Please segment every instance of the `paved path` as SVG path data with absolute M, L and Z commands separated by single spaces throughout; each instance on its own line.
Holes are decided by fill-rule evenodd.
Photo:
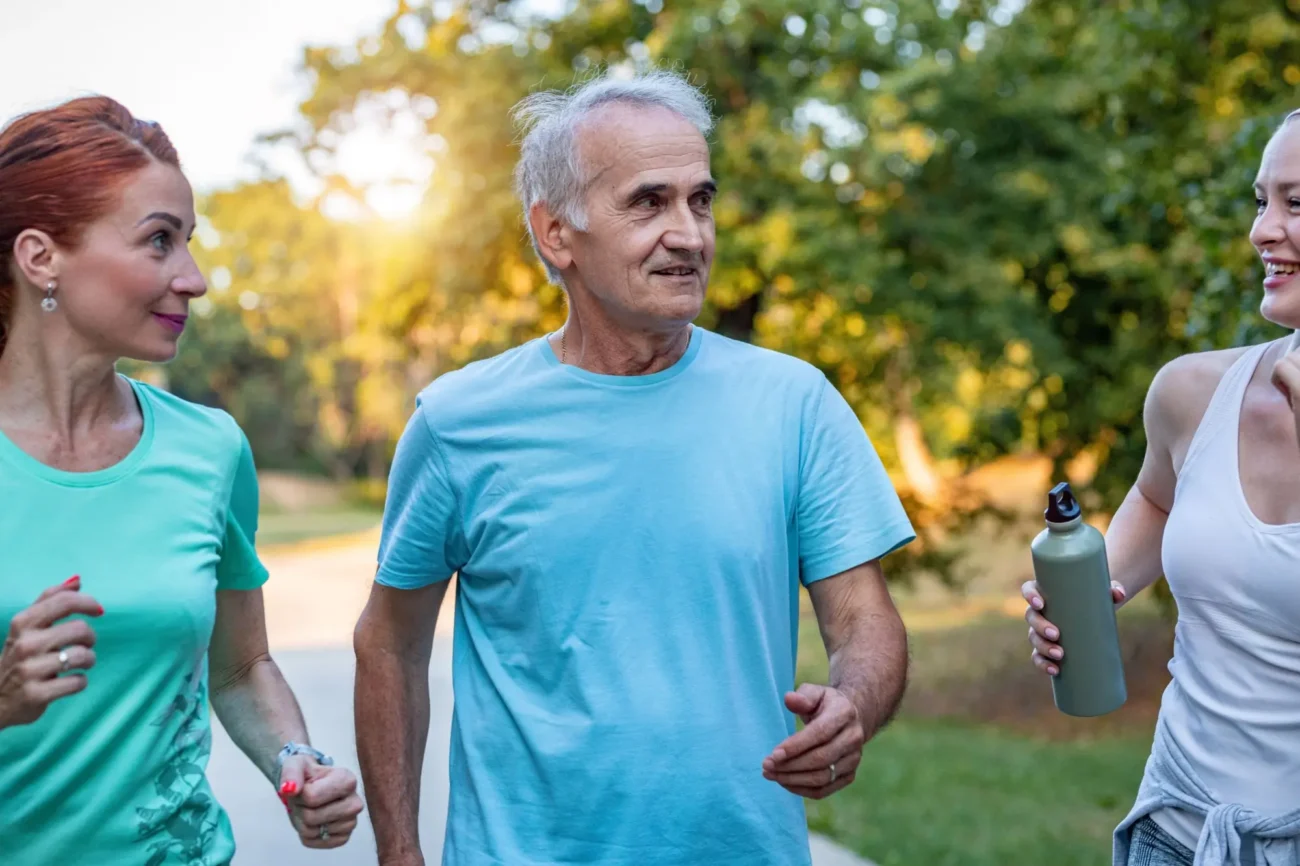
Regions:
M 352 707 L 354 662 L 351 647 L 351 631 L 365 602 L 374 568 L 374 539 L 351 546 L 266 557 L 272 577 L 265 590 L 269 634 L 274 656 L 301 703 L 314 742 L 346 766 L 356 769 Z M 235 866 L 375 866 L 372 829 L 364 817 L 349 846 L 327 852 L 307 850 L 299 844 L 270 785 L 237 750 L 214 717 L 214 742 L 209 774 L 215 793 L 230 815 L 239 849 Z M 430 674 L 430 692 L 433 711 L 422 786 L 420 836 L 429 866 L 439 863 L 447 802 L 447 756 L 450 736 L 451 678 L 451 603 L 447 603 L 439 619 Z M 872 866 L 824 839 L 812 838 L 814 866 Z

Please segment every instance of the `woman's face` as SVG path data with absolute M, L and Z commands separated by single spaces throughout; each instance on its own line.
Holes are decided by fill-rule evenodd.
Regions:
M 173 359 L 188 316 L 190 300 L 206 293 L 206 283 L 187 246 L 195 225 L 193 193 L 179 169 L 153 160 L 124 186 L 118 208 L 89 227 L 76 250 L 59 252 L 56 296 L 59 310 L 48 315 L 63 316 L 73 331 L 95 350 L 114 356 L 157 362 Z
M 1249 235 L 1265 266 L 1264 295 L 1260 312 L 1271 322 L 1292 329 L 1300 329 L 1300 117 L 1288 122 L 1278 131 L 1265 149 L 1255 184 L 1258 214 Z

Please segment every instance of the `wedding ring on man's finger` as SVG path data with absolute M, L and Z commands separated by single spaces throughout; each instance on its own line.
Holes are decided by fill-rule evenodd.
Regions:
M 318 834 L 318 838 L 323 841 L 327 841 L 330 837 L 327 825 L 321 825 Z
M 70 667 L 70 658 L 65 647 L 58 652 L 58 659 L 60 663 L 60 672 L 67 672 Z
M 832 784 L 836 781 L 837 777 L 837 771 L 834 763 L 831 763 L 829 767 L 831 775 L 830 780 L 830 784 Z

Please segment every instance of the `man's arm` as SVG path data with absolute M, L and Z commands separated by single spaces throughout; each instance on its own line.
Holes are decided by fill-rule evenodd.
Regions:
M 435 624 L 449 581 L 442 581 L 419 589 L 401 590 L 375 583 L 353 635 L 356 658 L 355 710 L 358 754 L 381 866 L 424 866 L 418 835 L 420 783 L 430 718 L 428 675 Z
M 764 775 L 798 795 L 819 800 L 851 784 L 861 757 L 861 748 L 893 717 L 902 699 L 907 677 L 907 640 L 904 625 L 885 584 L 881 563 L 877 560 L 810 584 L 809 591 L 830 661 L 829 685 L 805 684 L 786 696 L 786 705 L 803 719 L 805 727 L 776 747 L 764 764 Z
M 903 622 L 887 588 L 880 562 L 875 561 L 828 579 L 813 583 L 808 587 L 829 661 L 829 685 L 849 697 L 858 712 L 866 741 L 870 739 L 892 719 L 902 699 L 906 684 L 908 664 L 907 636 Z

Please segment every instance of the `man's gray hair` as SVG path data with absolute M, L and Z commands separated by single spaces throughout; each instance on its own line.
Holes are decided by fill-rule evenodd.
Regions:
M 561 273 L 542 255 L 528 215 L 535 203 L 544 202 L 552 213 L 579 230 L 587 229 L 587 217 L 583 206 L 589 180 L 577 152 L 576 133 L 583 119 L 598 107 L 611 103 L 666 108 L 691 123 L 707 138 L 714 126 L 708 98 L 700 89 L 675 72 L 657 70 L 626 78 L 611 76 L 608 72 L 563 91 L 553 90 L 533 94 L 520 101 L 511 112 L 523 138 L 515 176 L 516 192 L 523 206 L 525 225 L 551 282 L 562 286 Z

